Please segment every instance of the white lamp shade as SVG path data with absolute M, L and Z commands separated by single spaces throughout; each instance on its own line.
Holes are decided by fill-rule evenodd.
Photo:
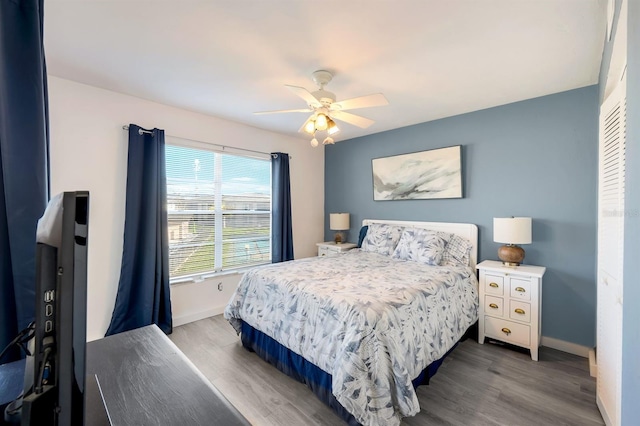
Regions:
M 315 130 L 315 123 L 311 118 L 309 119 L 308 119 L 304 126 L 304 131 L 311 135 L 314 134 Z
M 494 242 L 509 244 L 530 244 L 532 241 L 532 219 L 527 217 L 514 217 L 510 218 L 493 218 L 493 238 Z
M 323 114 L 318 114 L 318 115 L 315 122 L 315 128 L 318 130 L 323 131 L 327 129 L 328 125 L 327 117 Z
M 333 120 L 329 119 L 328 124 L 328 128 L 327 130 L 329 135 L 333 135 L 339 132 L 340 130 L 336 124 Z
M 330 213 L 330 230 L 350 230 L 350 221 L 349 217 L 350 217 L 349 213 Z

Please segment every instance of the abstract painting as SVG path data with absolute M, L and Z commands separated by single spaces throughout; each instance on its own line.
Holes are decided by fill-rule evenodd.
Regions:
M 450 147 L 388 157 L 372 159 L 374 200 L 438 199 L 443 198 L 462 198 L 461 153 L 461 145 Z

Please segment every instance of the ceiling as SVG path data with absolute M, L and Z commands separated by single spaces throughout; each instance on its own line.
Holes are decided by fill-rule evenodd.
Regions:
M 49 0 L 45 7 L 45 50 L 49 74 L 55 76 L 293 136 L 309 139 L 297 131 L 309 115 L 304 113 L 253 115 L 256 111 L 305 108 L 305 102 L 285 88 L 285 84 L 317 89 L 310 76 L 317 68 L 334 72 L 334 79 L 325 87 L 336 94 L 338 100 L 382 92 L 391 105 L 349 111 L 377 121 L 366 130 L 339 123 L 338 141 L 590 85 L 597 83 L 605 36 L 605 0 L 320 0 L 221 0 L 211 1 L 145 0 L 77 1 Z

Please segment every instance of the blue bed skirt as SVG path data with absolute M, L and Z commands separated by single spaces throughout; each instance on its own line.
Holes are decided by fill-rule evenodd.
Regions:
M 332 376 L 301 356 L 289 350 L 267 335 L 243 322 L 241 333 L 241 340 L 244 347 L 249 350 L 254 352 L 281 371 L 291 377 L 307 385 L 316 395 L 322 401 L 330 407 L 344 420 L 350 425 L 361 425 L 335 398 L 332 393 Z M 457 342 L 442 358 L 434 362 L 421 372 L 419 376 L 412 381 L 414 388 L 429 383 L 429 379 L 434 376 L 443 361 L 457 345 Z

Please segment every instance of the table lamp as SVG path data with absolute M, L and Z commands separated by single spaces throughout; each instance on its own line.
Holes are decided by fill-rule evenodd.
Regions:
M 337 231 L 345 231 L 350 229 L 350 220 L 349 213 L 330 213 L 330 230 Z M 336 232 L 334 239 L 336 244 L 341 244 L 343 240 L 342 232 Z
M 532 219 L 527 217 L 512 217 L 510 218 L 493 218 L 493 225 L 494 232 L 493 237 L 494 242 L 502 243 L 506 244 L 499 248 L 498 252 L 498 256 L 505 266 L 518 266 L 523 260 L 525 256 L 525 250 L 516 244 L 530 244 L 532 241 Z

